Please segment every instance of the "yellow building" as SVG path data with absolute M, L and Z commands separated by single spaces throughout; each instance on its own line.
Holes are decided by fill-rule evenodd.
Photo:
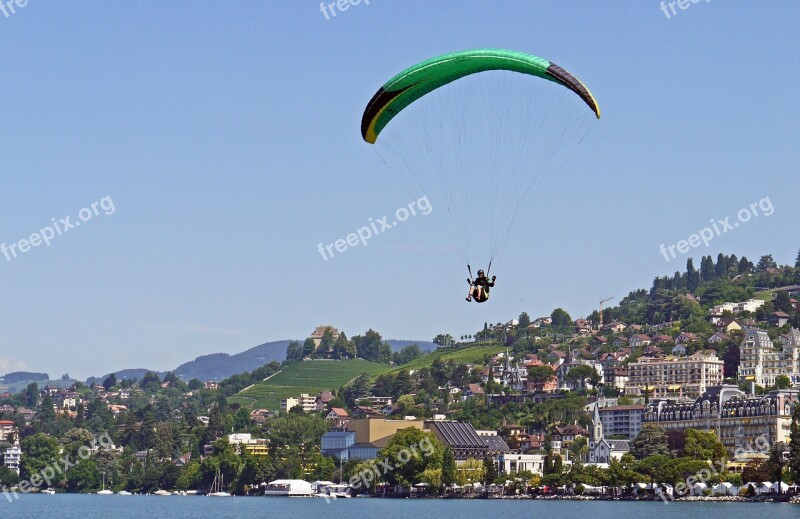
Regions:
M 377 419 L 363 419 L 359 420 L 355 420 L 347 424 L 347 430 L 355 433 L 355 443 L 360 444 L 369 444 L 376 447 L 381 448 L 385 447 L 388 443 L 392 436 L 402 429 L 412 428 L 423 430 L 425 423 L 421 420 L 399 420 Z

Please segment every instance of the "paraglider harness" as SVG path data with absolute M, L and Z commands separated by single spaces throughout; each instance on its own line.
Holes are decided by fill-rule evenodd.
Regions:
M 488 300 L 489 296 L 489 289 L 494 286 L 494 282 L 496 276 L 489 280 L 488 274 L 490 273 L 491 266 L 491 262 L 490 260 L 486 275 L 482 277 L 479 276 L 473 280 L 472 277 L 471 266 L 467 264 L 469 275 L 468 282 L 470 286 L 469 294 L 466 301 L 470 301 L 473 299 L 478 303 L 482 303 Z

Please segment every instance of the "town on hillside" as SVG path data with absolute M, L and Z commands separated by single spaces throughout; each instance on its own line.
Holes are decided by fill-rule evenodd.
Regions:
M 148 373 L 139 380 L 108 375 L 102 383 L 39 387 L 33 381 L 22 391 L 0 393 L 0 485 L 7 492 L 40 491 L 280 495 L 505 497 L 594 496 L 609 498 L 672 499 L 693 496 L 757 499 L 797 495 L 800 473 L 800 254 L 796 266 L 779 266 L 767 255 L 754 264 L 745 258 L 722 255 L 703 258 L 699 271 L 689 259 L 685 272 L 655 279 L 650 289 L 631 292 L 614 306 L 605 297 L 590 315 L 574 319 L 562 308 L 532 319 L 526 311 L 504 323 L 486 324 L 469 334 L 440 333 L 433 341 L 439 348 L 426 354 L 415 343 L 395 350 L 374 330 L 350 337 L 332 325 L 319 325 L 304 341 L 290 341 L 284 362 L 274 362 L 217 382 Z

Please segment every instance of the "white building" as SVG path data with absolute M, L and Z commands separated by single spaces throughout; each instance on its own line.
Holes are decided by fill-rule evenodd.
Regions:
M 317 407 L 316 401 L 316 397 L 313 397 L 307 394 L 302 394 L 297 398 L 288 398 L 281 401 L 281 412 L 287 412 L 296 406 L 300 406 L 303 411 L 308 413 L 315 412 Z
M 3 461 L 2 465 L 19 475 L 20 469 L 20 464 L 22 452 L 19 446 L 15 445 L 5 450 L 3 457 Z
M 776 351 L 775 346 L 766 331 L 753 328 L 747 330 L 740 346 L 740 361 L 738 376 L 740 381 L 754 382 L 763 387 L 774 386 L 776 378 L 782 375 L 787 376 L 794 385 L 800 385 L 800 330 L 793 329 L 783 339 L 782 351 Z
M 709 312 L 711 316 L 712 323 L 716 324 L 722 316 L 723 312 L 728 311 L 735 314 L 746 312 L 754 313 L 766 302 L 762 300 L 750 299 L 746 301 L 735 303 L 727 302 L 713 307 Z
M 642 396 L 647 392 L 651 398 L 695 398 L 704 392 L 708 387 L 722 384 L 724 362 L 712 353 L 707 354 L 699 351 L 688 357 L 671 357 L 662 358 L 640 357 L 636 362 L 629 365 L 629 379 L 625 390 L 627 395 L 634 396 Z
M 311 496 L 313 492 L 312 484 L 303 480 L 291 479 L 281 479 L 267 483 L 264 493 L 268 496 Z
M 504 474 L 510 475 L 526 471 L 542 476 L 544 473 L 545 456 L 541 454 L 523 454 L 501 453 L 496 459 L 499 471 Z

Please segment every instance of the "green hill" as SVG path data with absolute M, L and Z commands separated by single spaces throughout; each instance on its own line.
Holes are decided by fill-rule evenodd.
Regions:
M 505 351 L 505 347 L 501 346 L 496 343 L 492 343 L 485 345 L 478 345 L 444 349 L 440 349 L 420 357 L 404 365 L 386 370 L 394 374 L 402 369 L 407 370 L 417 370 L 431 366 L 434 360 L 438 358 L 445 362 L 452 360 L 454 362 L 458 364 L 471 364 L 482 363 L 485 354 L 494 355 Z
M 336 389 L 350 382 L 363 372 L 375 377 L 383 373 L 396 372 L 402 369 L 415 370 L 431 366 L 435 359 L 439 358 L 446 362 L 450 360 L 459 363 L 481 363 L 485 354 L 493 355 L 502 352 L 505 348 L 496 344 L 480 346 L 473 346 L 436 350 L 400 367 L 393 367 L 360 359 L 342 361 L 320 360 L 313 360 L 288 364 L 283 370 L 266 380 L 249 387 L 227 399 L 232 404 L 239 404 L 247 408 L 265 408 L 271 410 L 280 409 L 280 400 L 292 397 L 296 397 L 303 393 L 315 395 L 324 390 Z
M 298 396 L 303 393 L 315 395 L 324 390 L 337 389 L 341 386 L 346 384 L 362 373 L 376 376 L 389 370 L 389 366 L 359 359 L 345 361 L 315 360 L 293 363 L 285 366 L 283 370 L 264 381 L 254 385 L 229 398 L 229 403 L 237 403 L 248 408 L 265 408 L 271 410 L 278 410 L 282 399 Z

